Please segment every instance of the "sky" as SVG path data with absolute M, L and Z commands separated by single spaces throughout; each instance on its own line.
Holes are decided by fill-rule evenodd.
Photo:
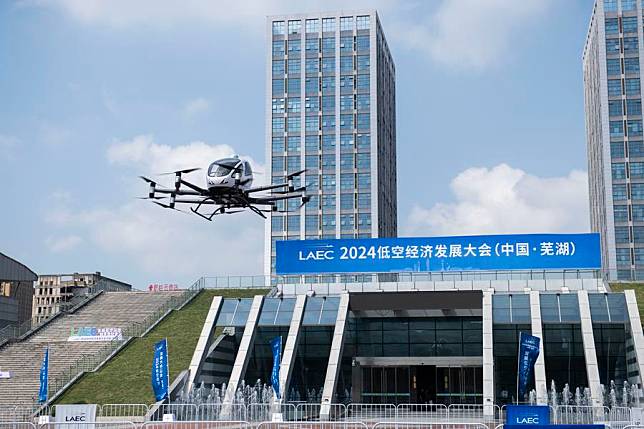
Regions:
M 212 160 L 236 153 L 249 159 L 260 172 L 265 164 L 265 26 L 266 15 L 346 9 L 347 1 L 183 0 L 24 0 L 0 2 L 0 170 L 5 181 L 0 206 L 0 250 L 41 274 L 97 271 L 145 289 L 149 283 L 175 283 L 187 287 L 201 276 L 252 275 L 262 274 L 263 220 L 250 213 L 222 217 L 211 223 L 135 199 L 148 191 L 137 175 L 152 175 L 189 167 L 206 167 Z M 593 1 L 589 0 L 431 0 L 355 0 L 351 8 L 377 8 L 396 67 L 398 226 L 400 236 L 536 232 L 586 232 L 589 226 L 581 57 Z M 194 172 L 190 178 L 203 183 L 203 172 Z

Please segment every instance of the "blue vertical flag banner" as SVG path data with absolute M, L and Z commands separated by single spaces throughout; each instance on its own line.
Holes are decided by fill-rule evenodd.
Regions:
M 152 385 L 155 395 L 156 401 L 160 401 L 168 397 L 169 385 L 168 353 L 167 343 L 167 339 L 163 339 L 154 345 L 154 356 L 152 366 Z
M 270 343 L 272 351 L 273 357 L 273 367 L 271 377 L 271 382 L 272 386 L 277 398 L 280 399 L 281 397 L 280 393 L 279 380 L 282 346 L 282 340 L 281 335 L 272 339 Z
M 48 396 L 48 376 L 49 354 L 49 349 L 46 347 L 40 371 L 40 383 L 39 396 L 38 398 L 40 403 L 46 403 Z
M 520 334 L 518 364 L 518 385 L 517 392 L 518 396 L 517 400 L 521 401 L 526 393 L 527 385 L 531 375 L 540 350 L 540 339 L 527 333 L 521 332 Z

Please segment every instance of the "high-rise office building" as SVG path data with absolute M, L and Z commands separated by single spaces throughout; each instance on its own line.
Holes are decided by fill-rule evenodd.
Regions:
M 642 18 L 642 3 L 638 0 L 596 0 L 594 6 L 583 55 L 583 65 L 590 204 L 591 229 L 601 234 L 602 259 L 606 277 L 611 280 L 623 280 L 644 279 L 644 147 L 642 123 L 642 91 L 640 81 L 640 66 L 644 53 Z
M 280 208 L 288 213 L 272 212 L 266 225 L 265 256 L 265 275 L 274 274 L 276 240 L 295 239 L 389 237 L 397 233 L 395 68 L 376 10 L 363 11 L 272 16 L 267 18 L 267 58 L 266 137 L 268 170 L 274 183 L 283 182 L 289 174 L 306 168 L 306 173 L 296 178 L 295 186 L 306 184 L 310 202 L 300 209 L 298 200 L 283 201 Z

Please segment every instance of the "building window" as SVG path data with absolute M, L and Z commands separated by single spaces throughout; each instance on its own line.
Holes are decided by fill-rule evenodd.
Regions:
M 301 70 L 301 62 L 299 58 L 295 58 L 288 61 L 288 73 L 289 75 L 293 75 L 300 74 Z
M 342 94 L 349 94 L 353 93 L 354 87 L 354 76 L 352 75 L 344 75 L 340 77 L 340 90 Z
M 333 174 L 323 174 L 322 177 L 322 190 L 330 190 L 334 191 L 336 186 L 335 175 Z M 335 195 L 333 195 L 333 198 L 335 198 Z
M 644 183 L 633 183 L 631 186 L 631 198 L 634 200 L 644 200 Z
M 634 222 L 644 222 L 644 205 L 637 204 L 633 204 L 635 205 L 632 205 L 632 217 Z
M 306 94 L 317 94 L 319 91 L 319 80 L 316 76 L 315 78 L 306 78 L 305 83 L 305 90 Z
M 343 53 L 352 53 L 353 51 L 353 36 L 344 36 L 340 38 L 340 52 Z
M 614 101 L 609 101 L 609 116 L 621 116 L 623 115 L 622 108 L 622 101 L 620 100 L 612 100 Z
M 370 17 L 368 16 L 357 16 L 356 21 L 356 26 L 357 30 L 368 30 L 370 26 Z
M 629 153 L 629 157 L 632 158 L 640 157 L 644 157 L 644 142 L 640 141 L 629 141 L 628 143 Z M 624 151 L 622 146 L 622 157 L 624 157 Z M 620 145 L 623 145 L 622 142 L 619 142 Z M 612 142 L 611 144 L 611 153 L 612 151 Z
M 630 74 L 639 73 L 640 71 L 639 58 L 624 58 L 624 64 L 625 74 Z
M 643 179 L 644 177 L 644 162 L 630 162 L 629 165 L 629 170 L 630 178 L 633 179 Z
M 357 178 L 357 184 L 358 189 L 362 190 L 365 189 L 370 189 L 371 185 L 371 174 L 369 173 L 358 173 Z
M 306 215 L 305 218 L 305 228 L 307 232 L 313 231 L 317 231 L 319 227 L 319 217 L 316 215 Z
M 287 171 L 290 172 L 299 171 L 301 168 L 301 158 L 298 154 L 297 156 L 287 156 Z
M 616 251 L 616 260 L 618 265 L 630 265 L 631 261 L 630 260 L 630 249 L 628 248 L 617 248 Z
M 624 37 L 623 40 L 624 47 L 624 51 L 625 53 L 636 52 L 638 51 L 638 38 L 636 37 Z
M 353 18 L 352 16 L 350 17 L 341 17 L 340 20 L 340 31 L 353 31 L 354 28 L 353 23 Z
M 319 19 L 306 19 L 305 26 L 306 33 L 318 33 L 320 29 L 320 23 Z
M 284 131 L 285 123 L 285 119 L 282 117 L 276 117 L 272 118 L 272 130 L 273 134 L 279 133 L 283 133 Z
M 635 264 L 640 264 L 644 263 L 644 248 L 635 248 L 634 251 L 634 260 Z
M 288 23 L 288 31 L 289 35 L 292 34 L 300 34 L 301 32 L 301 20 L 289 20 Z
M 309 132 L 317 132 L 319 129 L 319 118 L 316 114 L 315 116 L 306 116 L 306 131 Z
M 623 17 L 622 20 L 622 25 L 623 33 L 636 33 L 637 31 L 637 19 L 636 15 L 631 17 Z
M 300 216 L 298 215 L 289 215 L 287 218 L 287 223 L 288 231 L 291 232 L 299 232 L 300 226 Z
M 301 110 L 301 99 L 298 97 L 289 97 L 288 100 L 288 112 L 291 113 L 299 113 Z
M 324 54 L 328 54 L 333 55 L 335 51 L 335 38 L 333 37 L 324 37 L 326 38 L 322 38 L 322 53 Z
M 340 129 L 343 130 L 352 130 L 354 127 L 354 118 L 353 114 L 344 114 L 340 115 Z
M 335 91 L 335 77 L 331 76 L 332 77 L 323 77 L 322 80 L 322 93 L 325 94 L 333 94 Z
M 353 134 L 342 134 L 340 137 L 340 148 L 341 152 L 352 152 L 354 148 L 354 143 Z
M 344 74 L 352 73 L 353 71 L 353 56 L 342 56 L 340 59 L 340 72 Z
M 323 59 L 322 57 L 321 69 L 323 74 L 335 73 L 335 57 L 324 57 Z
M 282 137 L 273 137 L 272 140 L 272 152 L 284 152 L 284 138 Z
M 285 45 L 284 41 L 280 40 L 281 41 L 273 41 L 272 44 L 272 53 L 274 57 L 283 57 L 285 53 Z
M 285 25 L 284 21 L 274 21 L 272 24 L 272 34 L 275 35 L 284 35 Z
M 644 240 L 644 227 L 640 226 L 636 226 L 634 227 L 633 228 L 633 241 L 637 242 L 638 244 L 643 242 Z
M 621 96 L 622 91 L 621 84 L 621 80 L 619 79 L 609 79 L 608 82 L 608 95 L 611 96 Z
M 287 151 L 293 153 L 299 153 L 301 144 L 300 145 L 301 139 L 299 136 L 289 136 L 287 140 Z
M 328 170 L 334 171 L 335 169 L 336 164 L 335 159 L 335 154 L 323 154 L 321 158 L 322 169 L 325 171 L 330 171 Z
M 340 206 L 341 210 L 353 210 L 354 208 L 354 194 L 352 193 L 344 193 L 342 194 L 341 195 L 341 199 Z
M 321 127 L 323 131 L 331 131 L 335 129 L 335 116 L 331 115 L 323 115 L 322 118 L 322 127 Z
M 355 226 L 355 216 L 352 214 L 342 214 L 340 217 L 341 230 L 345 231 L 349 230 L 353 230 Z
M 289 78 L 288 81 L 287 93 L 295 95 L 299 94 L 301 90 L 301 79 L 299 78 Z
M 604 11 L 609 12 L 616 12 L 617 10 L 617 0 L 604 0 Z
M 322 112 L 329 113 L 334 111 L 335 109 L 335 97 L 333 96 L 323 96 L 322 99 Z
M 357 58 L 357 69 L 359 73 L 362 72 L 367 72 L 369 71 L 370 63 L 370 59 L 369 55 L 358 55 Z
M 628 207 L 625 205 L 617 205 L 619 206 L 614 206 L 614 218 L 615 222 L 628 222 Z
M 609 18 L 605 19 L 605 34 L 615 35 L 619 34 L 619 30 L 618 19 L 616 18 Z
M 369 91 L 370 85 L 370 78 L 368 74 L 362 74 L 357 76 L 357 90 L 360 92 Z
M 273 215 L 271 219 L 271 223 L 272 231 L 279 231 L 279 232 L 283 231 L 284 225 L 284 218 L 283 216 L 279 216 Z
M 307 74 L 311 74 L 318 73 L 319 71 L 319 59 L 317 58 L 307 58 L 305 61 L 305 71 Z
M 357 136 L 357 147 L 358 151 L 362 151 L 369 150 L 371 146 L 370 135 L 369 133 L 358 133 Z
M 326 134 L 322 136 L 322 150 L 325 152 L 334 152 L 336 143 L 335 142 L 335 135 L 333 134 Z
M 620 137 L 624 135 L 623 122 L 621 121 L 609 121 L 610 136 L 613 137 Z
M 613 54 L 619 54 L 620 52 L 620 42 L 618 38 L 613 38 L 611 39 L 606 39 L 606 52 L 608 55 Z
M 271 167 L 273 172 L 280 172 L 284 171 L 284 158 L 281 156 L 277 156 L 272 158 L 272 165 Z
M 369 169 L 370 167 L 370 161 L 371 157 L 369 153 L 358 153 L 356 156 L 356 164 L 358 169 Z
M 318 112 L 320 107 L 319 101 L 319 97 L 315 96 L 316 97 L 306 97 L 305 100 L 305 104 L 306 112 Z
M 277 113 L 284 113 L 285 105 L 285 99 L 283 98 L 273 98 L 272 101 L 272 113 L 276 114 Z
M 335 215 L 322 215 L 322 230 L 324 231 L 335 230 L 336 223 L 335 219 Z
M 357 117 L 357 128 L 360 130 L 369 130 L 370 128 L 370 114 L 366 113 L 367 114 L 358 114 Z
M 284 93 L 284 80 L 282 79 L 274 79 L 272 82 L 272 91 L 273 95 L 283 95 Z
M 354 189 L 355 185 L 354 174 L 352 173 L 342 173 L 340 177 L 340 187 L 341 191 L 352 190 Z
M 340 110 L 343 111 L 352 111 L 353 109 L 353 96 L 351 95 L 343 95 L 345 96 L 340 96 Z
M 612 176 L 613 180 L 619 180 L 626 179 L 626 173 L 625 164 L 622 162 L 618 163 L 612 163 L 611 168 Z
M 355 166 L 354 163 L 354 155 L 351 153 L 347 154 L 341 154 L 340 157 L 340 166 L 341 170 L 353 170 Z
M 325 32 L 331 32 L 335 31 L 335 18 L 323 18 L 322 21 L 322 31 Z
M 288 50 L 289 56 L 294 57 L 299 57 L 301 50 L 301 41 L 298 39 L 292 39 L 294 40 L 289 40 L 288 46 Z
M 370 40 L 368 35 L 360 35 L 356 37 L 356 49 L 358 52 L 362 52 L 369 51 L 370 45 Z
M 641 100 L 639 99 L 628 99 L 626 100 L 626 104 L 627 114 L 630 115 L 641 115 Z
M 626 184 L 613 184 L 613 200 L 618 201 L 623 200 L 627 200 L 628 196 L 627 195 L 627 189 Z
M 636 0 L 623 0 L 621 1 L 622 5 L 622 11 L 628 11 L 635 10 L 636 8 Z
M 359 214 L 358 215 L 358 225 L 360 229 L 369 228 L 370 228 L 371 224 L 371 214 L 369 213 L 361 213 Z
M 628 135 L 631 136 L 642 136 L 642 121 L 640 120 L 629 120 L 627 121 L 627 125 Z
M 358 193 L 357 202 L 358 207 L 359 209 L 370 208 L 370 204 L 371 200 L 370 193 Z
M 629 241 L 629 228 L 620 226 L 621 227 L 615 227 L 615 239 L 617 243 L 628 243 Z
M 640 93 L 640 79 L 638 78 L 634 78 L 630 79 L 625 79 L 625 93 L 628 95 L 639 95 Z
M 319 149 L 319 139 L 317 135 L 313 136 L 306 136 L 305 139 L 305 149 L 307 153 L 317 153 Z
M 618 59 L 607 59 L 607 74 L 610 76 L 614 76 L 621 75 L 621 68 L 620 59 L 616 58 Z
M 319 169 L 319 156 L 317 155 L 306 155 L 305 158 L 305 168 L 311 170 L 315 170 Z M 309 175 L 307 175 L 307 182 L 309 179 Z M 309 189 L 310 192 L 313 189 Z M 308 188 L 308 183 L 307 186 Z
M 287 124 L 287 130 L 289 133 L 294 132 L 299 132 L 301 128 L 301 124 L 300 117 L 298 116 L 293 117 L 289 116 L 288 119 Z
M 370 105 L 370 95 L 368 94 L 360 94 L 358 95 L 357 96 L 357 107 L 358 111 L 370 110 L 369 109 Z
M 285 71 L 284 60 L 273 60 L 272 65 L 272 72 L 274 77 L 283 77 Z

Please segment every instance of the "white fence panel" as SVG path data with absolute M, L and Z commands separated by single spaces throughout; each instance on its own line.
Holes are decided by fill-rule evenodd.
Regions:
M 252 425 L 248 422 L 244 421 L 184 421 L 180 422 L 147 422 L 141 426 L 141 429 L 251 429 Z
M 392 404 L 349 404 L 347 408 L 347 420 L 356 421 L 379 421 L 394 420 L 396 417 L 396 407 Z
M 442 404 L 399 404 L 397 407 L 396 417 L 398 421 L 410 421 L 414 422 L 421 421 L 425 422 L 438 421 L 446 421 L 448 418 L 448 407 Z
M 320 417 L 321 404 L 317 403 L 301 403 L 296 405 L 295 420 L 300 421 L 319 421 Z M 344 419 L 347 415 L 347 407 L 343 404 L 330 404 L 330 413 L 329 420 L 334 421 Z
M 480 423 L 455 423 L 441 422 L 443 423 L 435 422 L 417 422 L 397 421 L 395 422 L 379 422 L 374 425 L 372 429 L 450 429 L 490 429 L 487 425 Z
M 194 404 L 160 404 L 157 410 L 148 413 L 147 419 L 154 421 L 162 421 L 164 414 L 174 414 L 174 421 L 198 421 L 198 407 Z M 149 408 L 153 410 L 153 405 Z
M 100 406 L 100 413 L 96 413 L 102 417 L 108 418 L 123 417 L 145 417 L 149 411 L 148 405 L 144 404 L 104 404 Z
M 281 414 L 281 419 L 286 421 L 291 420 L 295 420 L 296 416 L 296 408 L 294 404 L 282 404 L 276 407 L 272 404 L 249 404 L 246 410 L 248 422 L 258 422 L 273 421 L 273 414 L 276 412 Z
M 256 429 L 370 429 L 364 422 L 305 422 L 299 421 L 297 422 L 263 422 L 258 425 Z
M 483 404 L 450 404 L 448 407 L 448 417 L 450 421 L 456 420 L 466 422 L 470 421 L 479 422 L 493 422 L 501 419 L 502 414 L 499 405 L 493 405 L 493 415 L 484 415 L 485 407 Z
M 96 422 L 66 423 L 51 423 L 38 426 L 38 429 L 137 429 L 137 426 L 133 422 L 129 421 L 113 421 L 109 422 Z
M 36 427 L 33 423 L 29 422 L 14 422 L 8 421 L 6 422 L 2 421 L 4 422 L 0 422 L 0 429 L 36 429 Z
M 605 423 L 609 421 L 610 412 L 608 407 L 595 406 L 560 405 L 556 407 L 556 424 L 582 424 Z
M 246 421 L 247 419 L 246 407 L 242 404 L 235 404 L 228 406 L 229 414 L 225 416 L 222 414 L 223 404 L 201 404 L 198 408 L 198 416 L 197 420 L 204 421 Z

